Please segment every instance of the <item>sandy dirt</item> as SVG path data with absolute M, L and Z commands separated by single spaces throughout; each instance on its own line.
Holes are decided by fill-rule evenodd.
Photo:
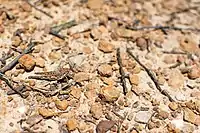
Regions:
M 194 0 L 72 0 L 0 0 L 0 104 L 0 133 L 107 133 L 200 133 L 200 43 L 200 0 Z M 17 61 L 11 67 L 9 66 L 13 61 Z

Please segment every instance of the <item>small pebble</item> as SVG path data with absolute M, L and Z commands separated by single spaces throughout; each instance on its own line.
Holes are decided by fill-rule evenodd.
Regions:
M 115 86 L 107 86 L 109 87 L 105 87 L 101 88 L 100 93 L 103 99 L 104 100 L 109 102 L 113 102 L 117 100 L 119 98 L 120 94 L 120 93 L 119 89 L 114 87 Z
M 61 100 L 57 100 L 56 99 L 55 104 L 58 109 L 63 111 L 67 109 L 68 105 L 68 104 L 67 100 L 59 101 Z
M 140 37 L 136 39 L 136 45 L 143 51 L 147 49 L 148 45 L 148 43 L 146 39 L 142 37 Z
M 74 80 L 77 82 L 88 81 L 90 79 L 90 75 L 88 73 L 82 72 L 78 72 L 80 73 L 76 73 L 74 76 Z
M 168 106 L 172 111 L 174 111 L 178 109 L 178 104 L 175 102 L 170 102 Z
M 78 123 L 76 119 L 72 118 L 73 119 L 69 119 L 66 123 L 67 128 L 69 131 L 73 131 L 74 130 L 78 127 Z
M 130 80 L 131 84 L 133 84 L 137 86 L 139 83 L 139 76 L 137 75 L 130 75 Z
M 138 111 L 140 112 L 136 113 L 134 120 L 139 123 L 143 123 L 146 124 L 149 120 L 152 114 L 152 113 L 145 111 Z
M 71 87 L 71 92 L 70 93 L 74 98 L 79 99 L 80 99 L 81 95 L 81 91 L 82 93 L 81 88 L 73 87 Z
M 90 111 L 90 112 L 95 119 L 99 119 L 103 116 L 103 112 L 102 108 L 103 108 L 101 104 L 100 103 L 96 103 L 92 105 Z
M 54 116 L 54 112 L 52 110 L 45 108 L 42 107 L 38 109 L 39 114 L 43 116 L 44 118 L 48 118 Z
M 33 57 L 27 54 L 23 55 L 18 61 L 20 64 L 21 65 L 22 65 L 26 71 L 30 71 L 33 70 L 36 64 L 36 63 L 33 58 Z
M 111 76 L 112 74 L 112 66 L 107 64 L 103 64 L 98 67 L 98 71 L 101 76 Z
M 36 66 L 42 68 L 46 67 L 45 66 L 45 60 L 43 58 L 39 57 L 35 59 L 36 63 Z
M 106 53 L 110 53 L 114 51 L 114 45 L 104 40 L 100 40 L 99 42 L 98 49 L 103 52 Z

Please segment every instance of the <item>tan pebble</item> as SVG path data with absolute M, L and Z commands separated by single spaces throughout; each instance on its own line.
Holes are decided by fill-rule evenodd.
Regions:
M 159 110 L 158 113 L 158 118 L 162 120 L 165 119 L 167 119 L 169 117 L 169 113 L 165 111 L 161 110 Z
M 64 46 L 65 43 L 64 40 L 57 37 L 53 37 L 52 39 L 53 41 L 52 45 L 58 47 Z
M 168 83 L 169 86 L 176 91 L 183 87 L 185 79 L 184 81 L 184 77 L 179 70 L 175 69 L 171 71 L 170 71 Z
M 17 70 L 15 70 L 12 75 L 16 77 L 19 75 L 19 71 Z
M 57 61 L 61 59 L 61 52 L 55 51 L 51 51 L 53 52 L 50 52 L 48 56 L 50 60 L 55 61 Z
M 139 83 L 139 76 L 137 75 L 130 75 L 130 80 L 131 84 L 138 85 Z
M 90 75 L 88 73 L 82 72 L 78 72 L 80 73 L 76 73 L 74 76 L 74 80 L 77 82 L 88 81 L 90 79 Z
M 135 39 L 142 36 L 142 32 L 133 31 L 128 29 L 122 28 L 117 28 L 116 31 L 115 31 L 118 36 L 122 37 L 131 38 L 129 37 L 134 37 Z
M 174 111 L 178 109 L 178 104 L 175 102 L 170 102 L 168 106 L 172 111 Z
M 157 77 L 158 82 L 160 85 L 164 85 L 165 81 L 166 81 L 164 76 L 162 75 L 158 75 L 158 79 Z
M 95 119 L 100 119 L 101 117 L 102 115 L 103 117 L 102 105 L 100 103 L 96 103 L 92 105 L 90 109 L 90 112 Z
M 26 54 L 22 56 L 18 61 L 24 68 L 26 71 L 30 71 L 34 69 L 36 63 L 33 58 L 33 57 L 27 54 Z
M 105 87 L 101 88 L 100 93 L 102 96 L 103 100 L 110 102 L 113 102 L 117 100 L 120 95 L 120 93 L 119 88 L 115 88 L 114 86 L 107 86 L 109 87 Z
M 101 78 L 105 84 L 113 86 L 115 83 L 113 79 L 112 78 L 102 77 Z
M 188 108 L 193 110 L 194 108 L 195 110 L 195 102 L 192 100 L 185 102 L 186 107 L 188 107 Z
M 154 98 L 153 97 L 152 101 L 151 101 L 153 106 L 158 106 L 160 103 L 161 102 L 156 99 Z
M 138 66 L 135 66 L 132 71 L 133 74 L 139 74 L 141 70 L 142 69 Z
M 81 37 L 82 36 L 78 33 L 77 33 L 70 35 L 74 38 L 72 39 L 77 39 Z
M 193 111 L 187 108 L 184 109 L 184 114 L 183 119 L 186 121 L 199 126 L 200 125 L 200 121 L 198 120 L 200 120 L 200 116 L 196 115 Z
M 38 109 L 39 114 L 43 116 L 44 118 L 48 118 L 54 116 L 54 112 L 53 111 L 46 108 L 41 107 L 41 108 Z
M 99 84 L 92 82 L 90 84 L 89 82 L 86 86 L 87 91 L 88 90 L 92 90 L 97 89 L 100 87 Z
M 20 6 L 23 10 L 27 12 L 31 12 L 32 11 L 32 7 L 26 2 L 22 2 L 20 5 Z
M 91 48 L 89 47 L 83 47 L 83 52 L 86 54 L 91 54 L 92 52 Z
M 34 48 L 33 53 L 39 53 L 41 50 L 41 46 L 40 45 L 36 45 Z
M 81 88 L 73 87 L 71 87 L 71 92 L 70 93 L 74 98 L 79 99 L 81 96 Z
M 195 110 L 200 113 L 200 100 L 196 100 L 194 104 L 195 104 Z
M 193 66 L 188 74 L 188 77 L 191 79 L 196 79 L 200 77 L 200 67 L 194 66 Z
M 136 44 L 142 51 L 147 50 L 148 44 L 147 40 L 145 38 L 141 37 L 140 37 L 136 39 Z
M 96 90 L 89 90 L 84 93 L 86 97 L 90 100 L 91 100 L 97 97 L 97 93 Z
M 108 30 L 104 25 L 100 25 L 99 27 L 99 31 L 102 33 L 107 33 L 108 31 Z
M 73 119 L 69 119 L 66 123 L 67 129 L 70 131 L 72 131 L 76 129 L 78 125 L 78 123 L 76 119 L 72 118 Z
M 104 40 L 100 40 L 99 42 L 98 49 L 103 52 L 106 53 L 110 53 L 114 51 L 114 45 Z
M 87 5 L 90 9 L 100 9 L 102 6 L 104 2 L 103 0 L 88 0 Z
M 61 49 L 64 54 L 68 54 L 71 50 L 72 49 L 68 46 L 63 46 L 65 47 L 61 47 L 63 48 Z
M 22 74 L 26 71 L 23 69 L 19 69 L 19 73 Z
M 98 67 L 98 71 L 101 76 L 111 76 L 112 74 L 112 66 L 107 64 L 103 64 Z
M 140 95 L 140 93 L 142 93 L 141 89 L 137 86 L 133 85 L 132 85 L 131 89 L 136 95 Z
M 43 58 L 39 57 L 35 59 L 36 63 L 36 66 L 42 68 L 46 67 L 45 66 L 45 60 Z
M 68 105 L 68 104 L 67 100 L 59 101 L 61 100 L 57 100 L 56 99 L 55 104 L 58 109 L 63 111 L 67 109 Z
M 94 40 L 98 40 L 101 36 L 102 34 L 97 28 L 93 28 L 95 29 L 92 29 L 91 34 Z
M 33 80 L 29 80 L 29 85 L 31 86 L 35 86 L 35 81 Z
M 12 39 L 12 46 L 16 47 L 20 46 L 21 41 L 22 42 L 19 36 L 13 36 Z
M 165 62 L 167 64 L 171 64 L 176 63 L 177 60 L 175 56 L 171 55 L 168 55 L 164 56 L 163 62 Z

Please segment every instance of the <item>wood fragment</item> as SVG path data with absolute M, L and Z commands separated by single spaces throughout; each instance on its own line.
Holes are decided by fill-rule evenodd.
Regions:
M 23 98 L 26 99 L 24 98 L 28 97 L 21 92 L 13 87 L 12 83 L 4 74 L 0 72 L 0 79 L 4 81 L 5 83 L 6 81 L 6 83 L 12 90 L 18 94 Z
M 187 53 L 185 52 L 173 51 L 161 51 L 165 54 L 176 54 L 187 55 Z
M 46 12 L 40 9 L 34 5 L 28 0 L 25 0 L 25 2 L 26 2 L 32 7 L 36 10 L 42 13 L 51 18 L 53 18 L 53 16 Z
M 122 66 L 122 60 L 120 54 L 120 50 L 118 47 L 117 52 L 117 59 L 119 67 L 119 71 L 121 76 L 120 79 L 121 77 L 121 81 L 123 89 L 124 95 L 126 95 L 128 91 L 128 90 L 126 86 L 126 81 L 125 80 L 126 76 Z
M 148 26 L 134 27 L 127 26 L 126 28 L 129 29 L 138 31 L 136 30 L 161 30 L 165 32 L 167 31 L 165 30 L 170 30 L 185 31 L 193 31 L 200 32 L 200 29 L 196 28 L 184 28 L 172 26 Z
M 168 97 L 171 102 L 175 102 L 175 101 L 166 90 L 162 90 L 156 78 L 152 72 L 152 71 L 147 68 L 146 66 L 141 63 L 137 57 L 133 55 L 130 48 L 129 49 L 128 47 L 127 52 L 130 56 L 134 58 L 134 59 L 147 73 L 151 79 L 154 83 L 156 87 L 160 92 L 162 94 L 167 97 Z
M 23 55 L 28 53 L 32 51 L 32 49 L 35 45 L 36 44 L 31 42 L 30 45 L 28 45 L 26 49 L 19 55 L 17 57 L 16 56 L 14 60 L 7 65 L 0 69 L 0 73 L 4 74 L 5 72 L 12 69 L 18 62 L 18 61 Z

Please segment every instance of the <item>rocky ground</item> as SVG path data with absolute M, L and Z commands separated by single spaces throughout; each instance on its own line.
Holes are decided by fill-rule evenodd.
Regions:
M 96 133 L 174 133 L 200 133 L 200 46 L 199 42 L 200 24 L 200 0 L 194 0 L 72 0 L 0 0 L 0 83 L 0 133 L 7 133 Z

